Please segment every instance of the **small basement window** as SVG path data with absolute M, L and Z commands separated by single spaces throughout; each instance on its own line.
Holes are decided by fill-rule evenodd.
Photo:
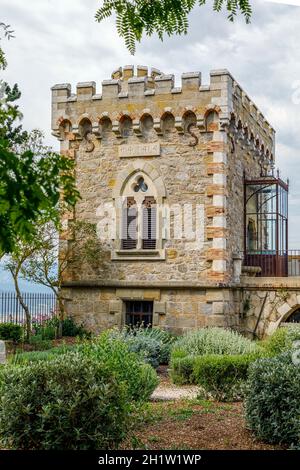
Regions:
M 125 301 L 126 316 L 125 321 L 127 326 L 142 326 L 147 327 L 152 326 L 153 318 L 153 301 Z

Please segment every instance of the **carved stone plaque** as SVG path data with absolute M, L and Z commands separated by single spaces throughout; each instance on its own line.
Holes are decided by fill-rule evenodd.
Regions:
M 160 143 L 158 142 L 153 142 L 155 143 L 133 144 L 129 144 L 121 145 L 118 147 L 119 151 L 119 157 L 140 157 L 155 156 L 159 156 L 160 154 Z

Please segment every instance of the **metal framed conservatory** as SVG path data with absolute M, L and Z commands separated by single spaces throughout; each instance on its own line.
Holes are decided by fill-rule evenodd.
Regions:
M 261 268 L 258 275 L 263 276 L 288 276 L 288 265 L 289 261 L 288 250 L 288 184 L 278 177 L 270 176 L 261 176 L 260 178 L 249 180 L 245 178 L 244 183 L 244 264 L 247 266 L 253 266 Z

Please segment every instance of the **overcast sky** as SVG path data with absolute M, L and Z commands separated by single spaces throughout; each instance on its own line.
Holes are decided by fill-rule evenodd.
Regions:
M 283 176 L 289 176 L 291 184 L 290 199 L 290 248 L 300 248 L 300 155 L 300 116 L 300 92 L 300 64 L 299 55 L 300 33 L 300 7 L 260 1 L 252 2 L 254 12 L 252 22 L 247 26 L 241 17 L 233 24 L 226 21 L 226 13 L 219 14 L 212 12 L 212 1 L 208 0 L 208 5 L 194 10 L 190 17 L 190 27 L 188 36 L 168 38 L 162 43 L 155 37 L 145 39 L 138 46 L 134 58 L 129 54 L 116 32 L 113 20 L 107 20 L 101 24 L 94 22 L 94 15 L 101 2 L 96 0 L 1 0 L 1 21 L 10 24 L 14 30 L 16 38 L 9 41 L 1 41 L 9 64 L 4 76 L 9 83 L 17 82 L 22 92 L 20 106 L 24 114 L 23 124 L 26 129 L 39 128 L 43 130 L 48 144 L 58 148 L 57 142 L 50 134 L 50 87 L 56 83 L 71 82 L 74 91 L 77 82 L 94 80 L 97 84 L 97 90 L 101 91 L 101 81 L 110 77 L 112 71 L 122 64 L 138 64 L 156 67 L 167 73 L 174 73 L 178 80 L 182 72 L 201 71 L 203 84 L 208 83 L 209 69 L 227 68 L 250 96 L 276 130 L 276 149 L 277 165 L 281 168 Z

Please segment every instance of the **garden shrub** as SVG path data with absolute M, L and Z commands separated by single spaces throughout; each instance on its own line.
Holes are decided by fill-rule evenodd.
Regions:
M 32 332 L 34 336 L 38 336 L 42 338 L 44 340 L 52 340 L 56 338 L 57 338 L 58 326 L 58 322 L 57 318 L 53 318 L 46 320 L 41 323 L 34 322 L 32 325 Z
M 174 357 L 182 357 L 186 355 L 190 355 L 221 354 L 237 355 L 242 354 L 251 354 L 256 352 L 261 349 L 256 343 L 234 331 L 211 326 L 210 328 L 203 328 L 196 330 L 191 330 L 186 333 L 175 342 L 173 346 L 171 356 Z
M 260 359 L 251 365 L 249 369 L 249 375 L 247 387 L 247 394 L 245 402 L 246 418 L 248 425 L 258 438 L 273 443 L 292 445 L 295 449 L 300 447 L 300 410 L 299 406 L 300 388 L 300 366 L 293 364 L 291 357 L 291 352 L 286 352 L 276 357 Z
M 290 325 L 278 328 L 274 333 L 265 340 L 261 342 L 261 344 L 269 355 L 274 356 L 279 354 L 285 351 L 292 349 L 294 341 L 300 341 L 300 325 L 294 324 L 290 324 Z
M 195 361 L 197 356 L 186 356 L 182 357 L 172 357 L 170 365 L 170 375 L 174 383 L 180 385 L 189 384 L 194 383 L 194 379 L 193 372 Z
M 91 337 L 91 333 L 86 330 L 82 324 L 77 324 L 72 317 L 68 317 L 63 320 L 62 321 L 62 336 L 66 336 L 73 337 L 79 336 L 81 338 L 89 338 Z
M 158 378 L 154 369 L 148 364 L 143 363 L 142 359 L 135 353 L 130 350 L 127 343 L 121 338 L 111 334 L 111 331 L 106 331 L 93 341 L 86 342 L 78 346 L 78 350 L 89 357 L 91 357 L 98 361 L 108 365 L 115 373 L 118 379 L 127 383 L 131 399 L 138 401 L 143 401 L 148 400 L 158 383 Z
M 47 340 L 51 340 L 56 339 L 59 335 L 60 326 L 61 326 L 61 335 L 63 336 L 74 337 L 78 336 L 81 338 L 89 338 L 91 335 L 83 326 L 82 324 L 77 324 L 72 317 L 68 317 L 62 320 L 60 325 L 60 321 L 58 317 L 54 317 L 45 321 L 41 324 L 35 323 L 33 325 L 33 331 L 35 335 L 40 335 L 43 339 Z
M 161 364 L 165 364 L 169 362 L 171 347 L 175 339 L 175 337 L 169 333 L 158 328 L 145 328 L 141 327 L 127 328 L 123 328 L 121 331 L 112 329 L 111 334 L 113 337 L 120 338 L 128 344 L 129 350 L 138 354 L 141 356 L 144 362 L 149 364 L 156 369 Z
M 215 399 L 221 401 L 229 401 L 240 400 L 244 394 L 244 390 L 250 364 L 257 359 L 257 355 L 213 355 L 199 356 L 195 358 L 193 370 L 193 376 L 194 382 L 203 388 L 207 394 L 211 395 Z
M 48 361 L 56 357 L 56 356 L 64 354 L 72 351 L 76 351 L 78 345 L 61 344 L 63 345 L 46 350 L 41 351 L 39 350 L 27 352 L 17 353 L 11 358 L 11 363 L 16 364 L 26 364 L 30 362 L 34 362 L 43 360 Z
M 156 339 L 142 335 L 132 336 L 134 335 L 128 335 L 125 340 L 127 344 L 130 351 L 138 354 L 142 358 L 144 362 L 151 365 L 152 367 L 157 368 L 159 365 L 160 347 L 160 343 Z
M 16 343 L 21 341 L 22 340 L 23 332 L 23 328 L 19 325 L 12 323 L 0 323 L 0 339 L 3 340 L 8 340 L 16 342 Z
M 47 351 L 36 351 L 18 354 L 11 360 L 15 364 L 19 364 L 34 363 L 38 361 L 48 361 L 53 359 L 57 356 L 71 352 L 77 352 L 109 366 L 114 372 L 120 381 L 125 381 L 128 387 L 130 398 L 135 401 L 143 401 L 148 400 L 158 383 L 157 374 L 150 365 L 144 364 L 141 358 L 135 353 L 130 351 L 127 344 L 122 338 L 112 337 L 110 332 L 108 331 L 103 333 L 92 341 L 86 341 L 82 343 L 74 345 L 63 345 L 51 349 Z
M 250 363 L 265 353 L 265 350 L 256 343 L 231 330 L 213 327 L 189 331 L 175 342 L 171 353 L 170 374 L 173 381 L 178 384 L 200 384 L 210 395 L 219 400 L 224 400 L 239 399 L 242 395 L 243 386 L 247 376 L 247 371 Z
M 179 384 L 195 384 L 201 386 L 207 394 L 218 400 L 223 401 L 240 400 L 243 396 L 245 383 L 247 379 L 248 369 L 251 363 L 261 356 L 257 353 L 253 354 L 235 355 L 210 355 L 194 356 L 174 357 L 171 361 L 171 370 L 170 374 L 174 383 Z
M 55 358 L 48 362 L 42 361 L 21 366 L 5 366 L 1 373 L 0 388 L 0 434 L 1 444 L 7 448 L 24 449 L 63 450 L 108 449 L 117 447 L 119 442 L 124 438 L 129 425 L 130 409 L 128 391 L 125 383 L 114 376 L 114 369 L 111 365 L 77 353 L 69 353 Z
M 42 334 L 37 334 L 30 337 L 30 343 L 34 349 L 34 350 L 39 351 L 47 350 L 52 348 L 52 344 L 51 340 L 43 338 Z
M 155 340 L 159 343 L 159 349 L 160 349 L 158 358 L 159 364 L 168 364 L 170 359 L 171 350 L 172 346 L 177 338 L 176 336 L 165 330 L 158 328 L 140 328 L 138 333 L 141 337 L 142 335 L 148 338 Z

